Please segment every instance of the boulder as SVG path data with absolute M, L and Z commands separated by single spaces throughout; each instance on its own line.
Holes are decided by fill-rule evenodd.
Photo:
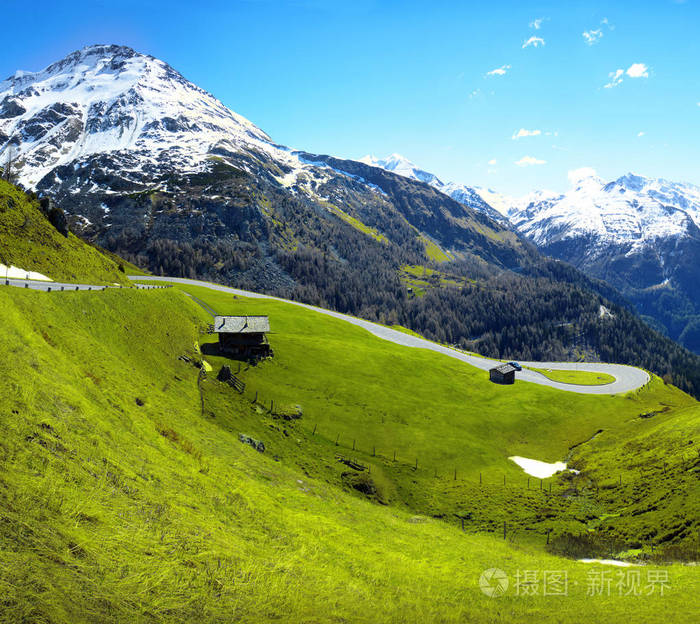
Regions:
M 239 434 L 239 441 L 244 444 L 248 444 L 249 445 L 259 452 L 263 453 L 265 451 L 265 447 L 264 443 L 248 436 L 244 434 Z

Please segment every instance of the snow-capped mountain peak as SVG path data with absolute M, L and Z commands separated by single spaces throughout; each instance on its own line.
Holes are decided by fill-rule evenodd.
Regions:
M 380 159 L 372 155 L 368 155 L 360 159 L 362 163 L 384 169 L 406 177 L 435 186 L 443 184 L 435 175 L 419 168 L 413 163 L 398 153 L 394 153 L 386 158 Z
M 5 144 L 4 153 L 12 146 L 21 169 L 20 182 L 33 187 L 50 171 L 56 167 L 93 154 L 130 149 L 137 152 L 144 158 L 156 163 L 163 152 L 170 152 L 174 160 L 184 167 L 197 166 L 215 146 L 225 149 L 247 144 L 270 143 L 269 137 L 248 120 L 230 110 L 208 93 L 186 80 L 166 63 L 123 46 L 111 45 L 96 45 L 83 48 L 38 72 L 17 72 L 0 84 L 0 145 Z
M 621 291 L 644 314 L 655 318 L 672 337 L 693 350 L 700 351 L 700 343 L 694 330 L 700 299 L 697 268 L 700 257 L 700 186 L 629 173 L 606 183 L 589 170 L 586 175 L 570 175 L 571 189 L 562 194 L 537 192 L 513 202 L 507 214 L 519 231 L 533 241 L 544 252 L 572 264 L 595 278 L 603 279 Z
M 623 245 L 631 253 L 654 244 L 657 240 L 682 235 L 700 224 L 700 188 L 689 184 L 670 182 L 629 173 L 608 183 L 593 174 L 573 181 L 572 189 L 562 194 L 539 192 L 514 201 L 507 215 L 516 227 L 540 246 L 548 246 L 565 240 L 583 237 L 594 240 L 599 247 L 610 244 Z
M 434 174 L 421 169 L 409 160 L 396 152 L 383 159 L 378 158 L 373 155 L 368 155 L 358 160 L 365 164 L 383 169 L 411 179 L 426 183 L 459 202 L 487 215 L 492 219 L 503 224 L 507 222 L 502 212 L 493 208 L 485 198 L 474 188 L 462 184 L 451 182 L 445 183 Z

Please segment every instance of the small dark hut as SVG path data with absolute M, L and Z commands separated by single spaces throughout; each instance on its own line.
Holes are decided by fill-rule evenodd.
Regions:
M 513 384 L 515 380 L 515 375 L 516 369 L 510 364 L 503 364 L 490 369 L 490 381 L 500 384 Z
M 247 359 L 256 360 L 272 356 L 273 352 L 266 335 L 271 331 L 268 316 L 214 316 L 214 333 L 218 333 L 219 343 L 219 351 L 223 354 L 231 356 L 237 359 Z

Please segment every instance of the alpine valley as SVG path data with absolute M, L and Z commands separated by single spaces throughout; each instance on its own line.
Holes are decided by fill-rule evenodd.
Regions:
M 578 357 L 635 364 L 666 376 L 682 389 L 700 395 L 700 359 L 652 329 L 632 311 L 624 295 L 688 347 L 698 349 L 697 286 L 690 277 L 697 248 L 698 188 L 628 177 L 607 185 L 590 179 L 563 196 L 544 194 L 512 204 L 480 189 L 448 184 L 397 159 L 354 161 L 309 153 L 276 144 L 266 133 L 187 80 L 166 63 L 123 46 L 97 44 L 78 51 L 36 73 L 18 72 L 0 84 L 0 155 L 20 185 L 54 201 L 68 216 L 72 229 L 82 237 L 156 274 L 217 280 L 232 285 L 285 296 L 392 325 L 402 325 L 435 340 L 495 357 L 548 360 Z
M 116 44 L 88 46 L 36 73 L 19 72 L 0 83 L 0 497 L 0 624 L 144 623 L 485 624 L 672 624 L 693 621 L 700 593 L 700 357 L 652 327 L 634 308 L 648 295 L 649 315 L 694 299 L 691 276 L 697 238 L 698 188 L 628 176 L 610 184 L 582 177 L 566 195 L 540 193 L 518 201 L 485 189 L 448 183 L 401 158 L 351 160 L 285 147 L 158 59 Z M 198 23 L 192 3 L 163 3 L 168 21 L 157 3 L 142 3 L 129 19 L 163 40 L 181 8 L 187 10 L 188 52 L 207 67 L 213 60 L 195 33 L 213 38 L 214 23 L 242 12 L 205 5 Z M 50 8 L 37 18 L 39 36 L 50 29 L 74 38 L 63 12 Z M 261 28 L 279 37 L 282 28 L 310 47 L 283 19 L 287 14 L 271 2 Z M 677 338 L 692 346 L 691 303 L 678 316 Z M 261 76 L 257 47 L 235 59 Z M 19 46 L 40 46 L 23 25 Z M 102 12 L 126 21 L 111 2 Z M 73 2 L 71 17 L 92 8 Z
M 420 169 L 396 153 L 386 159 L 365 157 L 363 161 L 429 184 L 454 198 L 492 216 L 495 211 L 544 253 L 572 264 L 591 277 L 603 280 L 617 289 L 629 300 L 648 323 L 696 353 L 700 352 L 700 285 L 697 279 L 697 268 L 700 261 L 700 186 L 644 177 L 630 173 L 610 182 L 606 182 L 588 171 L 572 172 L 572 188 L 564 194 L 541 190 L 520 198 L 508 197 L 488 189 L 443 182 L 436 176 Z

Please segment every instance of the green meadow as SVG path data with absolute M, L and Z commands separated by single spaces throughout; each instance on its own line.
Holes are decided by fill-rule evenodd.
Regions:
M 614 382 L 615 378 L 609 374 L 584 371 L 570 370 L 557 370 L 537 368 L 530 369 L 540 373 L 549 379 L 556 382 L 583 385 L 603 385 Z
M 37 271 L 56 281 L 84 281 L 93 284 L 127 284 L 126 270 L 137 272 L 133 266 L 119 258 L 88 245 L 72 233 L 65 237 L 52 226 L 41 212 L 37 201 L 28 196 L 16 187 L 0 179 L 0 264 L 13 265 L 28 271 Z
M 334 442 L 339 434 L 343 447 L 355 440 L 355 448 L 366 454 L 372 450 L 393 458 L 394 449 L 403 462 L 414 462 L 443 471 L 457 467 L 465 477 L 478 477 L 478 472 L 519 475 L 522 471 L 506 458 L 514 454 L 549 461 L 563 460 L 571 445 L 588 439 L 600 428 L 613 431 L 629 419 L 667 404 L 679 408 L 697 403 L 693 399 L 655 377 L 650 387 L 627 396 L 598 397 L 564 392 L 520 381 L 511 387 L 488 383 L 488 373 L 431 351 L 401 347 L 376 338 L 365 330 L 306 309 L 273 300 L 245 299 L 203 288 L 178 286 L 195 295 L 221 314 L 269 314 L 272 328 L 271 342 L 276 357 L 241 372 L 241 378 L 259 393 L 260 402 L 274 401 L 280 406 L 302 405 L 305 414 L 300 425 L 309 432 L 316 426 L 318 435 Z M 219 368 L 226 360 L 215 355 L 206 358 Z M 216 342 L 216 335 L 209 335 L 202 342 Z
M 1 356 L 6 365 L 0 380 L 0 621 L 11 622 L 579 622 L 683 622 L 698 605 L 698 568 L 652 555 L 675 543 L 679 562 L 692 546 L 697 474 L 688 440 L 698 433 L 697 402 L 656 377 L 646 389 L 626 396 L 587 397 L 522 383 L 507 388 L 490 384 L 484 372 L 435 353 L 393 345 L 347 323 L 281 302 L 239 299 L 202 288 L 186 289 L 221 314 L 269 314 L 274 358 L 252 366 L 219 358 L 205 329 L 212 318 L 179 288 L 164 290 L 45 293 L 0 288 Z M 611 535 L 643 565 L 621 570 L 576 562 L 561 549 L 568 534 Z M 530 483 L 508 455 L 552 461 L 567 459 L 581 470 Z M 510 583 L 503 596 L 491 597 L 481 590 L 478 579 L 487 568 L 503 569 Z M 247 385 L 242 394 L 215 378 L 224 363 Z M 240 442 L 241 433 L 265 444 L 264 453 Z M 206 375 L 197 365 L 203 357 L 214 369 Z M 646 523 L 658 530 L 641 539 Z

